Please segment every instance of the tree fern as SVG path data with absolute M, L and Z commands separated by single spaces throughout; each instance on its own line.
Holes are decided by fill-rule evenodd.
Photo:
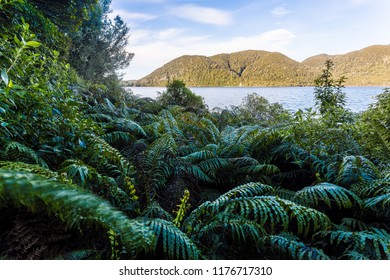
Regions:
M 113 230 L 119 235 L 129 255 L 135 257 L 136 252 L 141 250 L 148 251 L 153 244 L 154 240 L 154 235 L 150 228 L 143 222 L 129 219 L 121 212 L 116 210 L 103 200 L 86 191 L 79 189 L 75 186 L 71 186 L 48 180 L 34 174 L 0 169 L 0 207 L 8 205 L 23 206 L 33 211 L 44 211 L 57 217 L 65 222 L 72 227 L 81 227 L 82 223 L 97 223 Z

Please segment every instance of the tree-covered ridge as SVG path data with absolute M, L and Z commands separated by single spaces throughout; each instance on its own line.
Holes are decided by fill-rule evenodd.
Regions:
M 388 86 L 390 75 L 390 46 L 373 46 L 357 51 L 341 55 L 320 55 L 309 58 L 301 63 L 295 61 L 280 53 L 261 51 L 245 51 L 229 54 L 221 54 L 209 57 L 201 56 L 182 56 L 166 64 L 145 77 L 137 81 L 134 85 L 149 86 L 164 86 L 168 79 L 180 79 L 190 86 L 305 86 L 314 85 L 313 81 L 321 73 L 321 69 L 327 59 L 331 59 L 334 63 L 334 75 L 340 77 L 345 75 L 346 79 L 345 85 L 366 86 L 371 85 Z
M 0 0 L 0 18 L 4 23 L 16 11 L 27 17 L 16 18 L 13 24 L 1 25 L 0 63 L 0 259 L 389 259 L 390 229 L 389 221 L 390 185 L 389 149 L 390 145 L 389 125 L 390 91 L 385 89 L 374 105 L 362 114 L 353 114 L 343 108 L 342 82 L 332 79 L 332 65 L 329 61 L 316 81 L 316 108 L 293 114 L 255 94 L 248 95 L 241 106 L 209 111 L 201 98 L 190 91 L 182 81 L 171 80 L 157 100 L 138 97 L 124 91 L 111 79 L 102 84 L 80 77 L 83 71 L 72 67 L 67 57 L 59 54 L 70 52 L 72 44 L 55 51 L 45 36 L 28 21 L 30 13 L 36 13 L 39 24 L 52 31 L 53 39 L 72 42 L 54 21 L 37 8 L 25 9 L 33 2 Z M 84 24 L 78 22 L 73 28 L 81 28 Z

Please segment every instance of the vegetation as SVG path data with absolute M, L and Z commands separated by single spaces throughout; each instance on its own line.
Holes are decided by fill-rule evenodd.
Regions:
M 343 109 L 343 102 L 320 102 L 327 96 L 318 96 L 320 113 L 313 109 L 291 113 L 255 94 L 248 95 L 241 106 L 209 111 L 201 99 L 190 91 L 181 80 L 172 80 L 157 100 L 137 97 L 122 91 L 116 79 L 104 79 L 115 72 L 107 72 L 102 81 L 90 80 L 83 70 L 72 66 L 71 48 L 81 39 L 87 48 L 92 41 L 83 37 L 69 37 L 65 28 L 72 28 L 78 35 L 92 17 L 77 17 L 92 6 L 100 16 L 92 19 L 102 23 L 96 32 L 120 32 L 111 24 L 105 25 L 104 10 L 108 1 L 57 1 L 60 8 L 67 7 L 66 13 L 57 16 L 55 6 L 45 8 L 45 1 L 0 0 L 0 74 L 0 259 L 389 259 L 390 232 L 389 89 L 385 89 L 373 106 L 361 114 L 353 114 Z M 333 83 L 329 81 L 331 67 L 327 63 L 324 70 L 328 76 L 321 76 L 316 88 L 317 92 L 325 92 Z M 72 19 L 67 27 L 60 25 L 64 17 Z M 54 42 L 65 42 L 56 51 Z M 99 69 L 92 66 L 87 71 Z
M 371 46 L 361 50 L 341 55 L 320 55 L 309 58 L 300 63 L 289 58 L 283 54 L 263 51 L 245 51 L 228 54 L 222 54 L 209 57 L 201 56 L 183 56 L 173 60 L 145 77 L 131 84 L 145 86 L 164 86 L 169 79 L 180 79 L 190 86 L 315 86 L 315 79 L 319 76 L 326 61 L 330 60 L 335 63 L 332 72 L 335 77 L 346 77 L 345 85 L 356 86 L 390 86 L 389 81 L 390 46 L 384 45 L 382 46 Z

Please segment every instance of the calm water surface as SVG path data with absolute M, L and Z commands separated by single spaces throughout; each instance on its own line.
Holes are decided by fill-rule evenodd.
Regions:
M 314 87 L 198 87 L 194 88 L 189 88 L 195 93 L 203 97 L 205 102 L 211 109 L 217 107 L 223 108 L 233 106 L 237 106 L 241 104 L 245 96 L 251 93 L 255 93 L 266 98 L 269 102 L 273 103 L 277 102 L 283 105 L 284 108 L 293 111 L 313 107 L 314 103 Z M 366 110 L 370 104 L 375 103 L 375 96 L 379 94 L 383 91 L 383 87 L 347 87 L 343 89 L 346 94 L 347 102 L 346 107 L 354 112 L 360 112 Z M 134 94 L 144 97 L 156 98 L 159 92 L 163 91 L 167 88 L 161 87 L 130 87 Z

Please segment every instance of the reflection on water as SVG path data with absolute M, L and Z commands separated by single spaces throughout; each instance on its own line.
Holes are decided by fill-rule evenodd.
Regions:
M 314 87 L 203 87 L 191 88 L 194 93 L 203 97 L 210 109 L 217 107 L 223 108 L 233 106 L 237 106 L 241 104 L 243 99 L 247 94 L 254 93 L 264 97 L 271 103 L 277 102 L 283 105 L 284 108 L 293 111 L 313 107 L 314 103 Z M 346 107 L 354 112 L 360 112 L 366 110 L 369 104 L 375 103 L 375 96 L 379 94 L 383 91 L 383 87 L 347 87 L 343 90 L 346 93 L 347 101 Z M 166 89 L 162 87 L 130 87 L 134 94 L 146 97 L 157 98 L 158 92 L 162 92 Z

